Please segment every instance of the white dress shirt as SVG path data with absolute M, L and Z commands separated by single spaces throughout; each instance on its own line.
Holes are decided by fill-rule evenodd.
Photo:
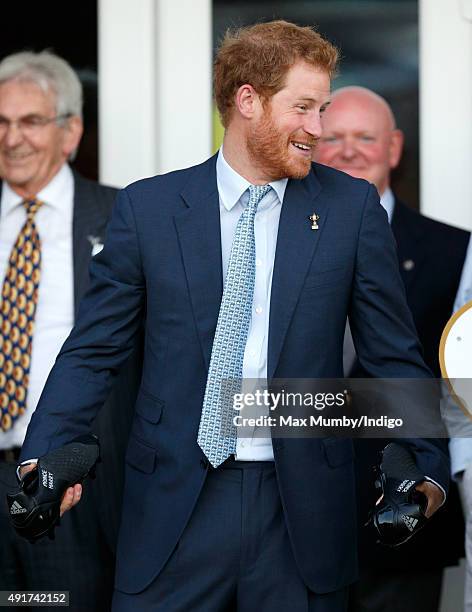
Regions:
M 380 197 L 380 203 L 387 213 L 389 222 L 391 225 L 395 204 L 395 199 L 393 193 L 389 187 L 385 191 Z
M 271 286 L 280 214 L 288 178 L 269 183 L 272 188 L 259 204 L 255 217 L 256 269 L 251 323 L 248 333 L 243 364 L 243 392 L 248 392 L 250 383 L 247 379 L 258 379 L 265 382 L 267 375 L 267 360 Z M 250 183 L 231 168 L 224 158 L 222 149 L 219 151 L 216 166 L 217 182 L 220 205 L 220 213 L 223 277 L 226 278 L 231 248 L 238 220 L 249 199 L 248 190 Z M 253 460 L 261 461 L 274 459 L 270 431 L 264 432 L 259 428 L 253 428 L 251 437 L 237 437 L 236 459 L 248 461 Z M 245 428 L 245 435 L 249 431 Z
M 72 329 L 74 316 L 73 255 L 72 229 L 74 185 L 72 171 L 68 165 L 64 165 L 46 187 L 37 194 L 37 198 L 45 203 L 35 215 L 35 221 L 41 242 L 41 275 L 35 321 L 26 411 L 15 423 L 12 429 L 6 432 L 0 432 L 0 450 L 21 446 L 30 420 L 55 359 L 64 341 Z M 24 200 L 3 182 L 0 206 L 0 281 L 3 284 L 11 250 L 26 219 L 26 210 L 20 203 Z

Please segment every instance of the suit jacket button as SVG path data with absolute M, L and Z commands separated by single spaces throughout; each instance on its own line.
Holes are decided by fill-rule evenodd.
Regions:
M 415 266 L 415 262 L 411 259 L 407 259 L 402 262 L 402 266 L 405 271 L 409 271 L 413 270 Z

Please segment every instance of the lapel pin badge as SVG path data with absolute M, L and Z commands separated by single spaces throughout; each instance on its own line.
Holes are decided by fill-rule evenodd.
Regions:
M 87 238 L 92 247 L 92 254 L 91 252 L 92 257 L 93 257 L 99 253 L 103 248 L 103 243 L 101 242 L 101 238 L 98 236 L 88 235 Z
M 318 223 L 317 223 L 320 218 L 316 213 L 314 213 L 308 217 L 311 223 L 311 229 L 314 230 L 318 230 L 319 228 Z

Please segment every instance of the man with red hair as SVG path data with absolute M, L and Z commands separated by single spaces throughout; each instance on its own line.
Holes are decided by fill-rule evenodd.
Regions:
M 338 612 L 346 610 L 347 585 L 356 578 L 356 528 L 352 440 L 344 438 L 270 438 L 270 432 L 254 430 L 237 436 L 224 429 L 233 408 L 224 401 L 224 380 L 342 377 L 342 340 L 347 314 L 355 321 L 354 332 L 372 376 L 428 378 L 409 311 L 402 294 L 393 241 L 375 189 L 366 182 L 311 163 L 312 152 L 321 135 L 321 116 L 330 101 L 330 80 L 337 62 L 337 50 L 312 29 L 277 20 L 228 33 L 215 59 L 215 96 L 226 131 L 222 148 L 214 157 L 195 167 L 138 182 L 119 193 L 103 251 L 93 260 L 91 288 L 82 305 L 80 319 L 58 358 L 27 434 L 21 459 L 37 457 L 87 431 L 144 320 L 146 337 L 142 380 L 126 458 L 126 482 L 118 550 L 114 610 L 173 611 L 248 610 Z M 419 468 L 437 482 L 420 485 L 429 500 L 428 515 L 441 505 L 448 480 L 448 462 L 439 444 L 423 440 L 413 449 Z M 63 511 L 78 503 L 81 490 L 78 484 L 65 494 Z M 382 358 L 386 345 L 391 359 Z

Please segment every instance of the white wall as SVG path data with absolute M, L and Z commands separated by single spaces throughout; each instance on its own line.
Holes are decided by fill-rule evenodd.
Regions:
M 211 95 L 212 55 L 211 0 L 140 0 L 134 3 L 127 0 L 98 0 L 99 44 L 99 150 L 100 180 L 107 184 L 122 186 L 140 178 L 191 165 L 202 161 L 211 154 Z
M 201 162 L 211 154 L 212 132 L 211 110 L 212 98 L 212 2 L 208 0 L 161 0 L 158 4 L 156 41 L 157 39 L 157 83 L 158 135 L 159 149 L 158 164 L 159 172 L 164 172 Z
M 421 208 L 424 213 L 439 220 L 472 229 L 472 11 L 472 0 L 420 0 L 420 136 Z

